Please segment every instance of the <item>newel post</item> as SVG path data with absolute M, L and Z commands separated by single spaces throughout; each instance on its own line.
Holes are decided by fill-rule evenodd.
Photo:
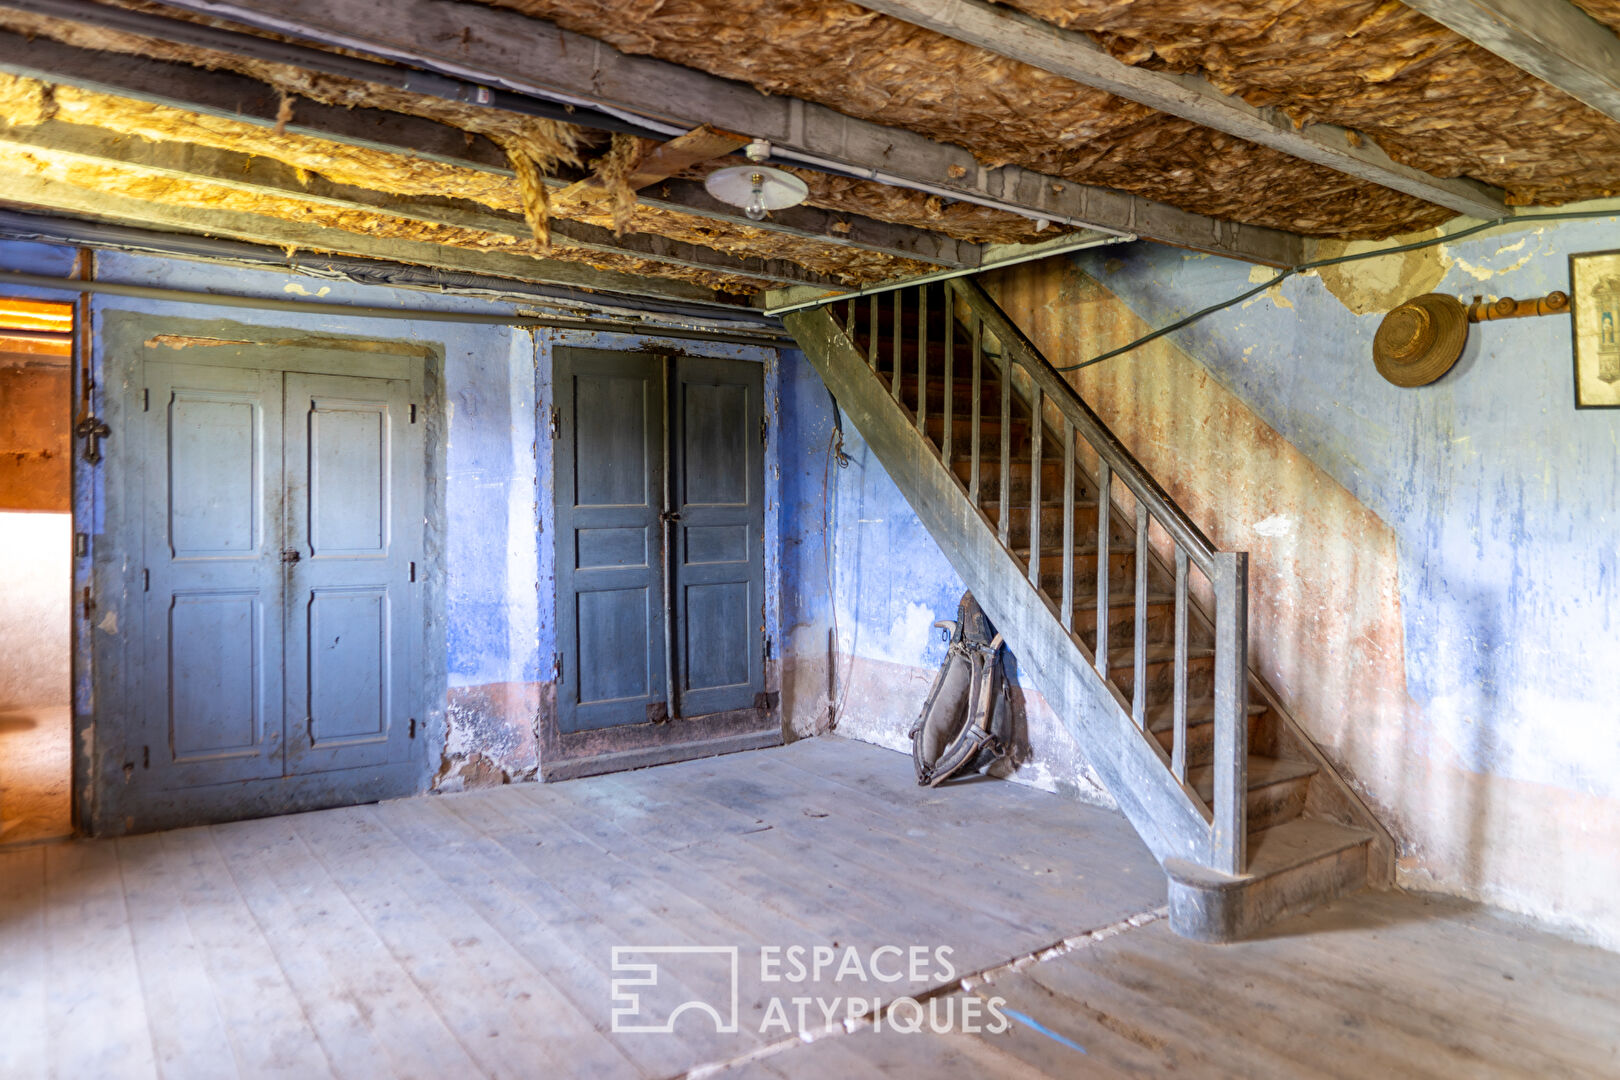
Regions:
M 1211 840 L 1212 868 L 1237 876 L 1246 872 L 1246 768 L 1248 751 L 1247 614 L 1247 553 L 1217 552 L 1214 557 L 1214 588 L 1216 615 L 1213 818 Z

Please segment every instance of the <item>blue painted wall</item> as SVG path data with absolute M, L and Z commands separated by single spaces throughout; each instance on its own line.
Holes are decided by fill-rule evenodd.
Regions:
M 372 319 L 128 299 L 100 294 L 90 304 L 95 318 L 114 310 L 148 312 L 184 319 L 217 320 L 317 333 L 433 343 L 443 350 L 443 499 L 447 523 L 436 558 L 442 602 L 442 653 L 433 672 L 444 707 L 430 723 L 429 771 L 442 789 L 533 777 L 537 762 L 536 721 L 554 650 L 551 445 L 543 416 L 549 416 L 551 350 L 556 344 L 627 350 L 660 347 L 692 354 L 738 358 L 766 364 L 767 415 L 773 420 L 765 463 L 772 479 L 781 474 L 780 437 L 772 410 L 778 391 L 774 350 L 652 337 L 390 319 Z M 514 305 L 176 259 L 98 253 L 97 280 L 282 299 L 300 298 L 401 309 L 513 314 Z M 66 246 L 0 243 L 0 268 L 65 277 L 72 273 L 76 251 Z M 773 486 L 767 497 L 767 618 L 780 656 L 780 506 Z M 99 475 L 83 468 L 75 486 L 76 528 L 94 535 L 101 530 Z M 6 295 L 76 300 L 74 291 L 14 288 L 0 283 Z M 83 679 L 75 690 L 88 722 L 92 686 Z M 107 443 L 108 454 L 121 452 L 117 431 Z M 102 359 L 98 337 L 94 356 L 98 373 Z M 81 652 L 80 674 L 89 671 Z
M 1299 277 L 1283 284 L 1280 297 L 1229 310 L 1177 335 L 1177 341 L 1270 424 L 1391 526 L 1398 540 L 1408 693 L 1424 708 L 1434 735 L 1455 747 L 1470 770 L 1620 799 L 1620 665 L 1614 661 L 1620 601 L 1620 453 L 1620 410 L 1574 410 L 1570 319 L 1547 317 L 1477 325 L 1459 365 L 1439 383 L 1411 391 L 1379 378 L 1369 359 L 1381 313 L 1356 316 L 1315 277 Z M 1435 249 L 1445 273 L 1434 291 L 1525 298 L 1568 287 L 1568 255 L 1620 246 L 1620 228 L 1611 220 L 1501 231 Z M 1099 257 L 1085 263 L 1108 288 L 1155 326 L 1250 286 L 1249 266 L 1136 244 L 1112 267 Z
M 1243 548 L 1266 516 L 1265 470 L 1293 454 L 1349 493 L 1288 491 L 1289 504 L 1321 498 L 1341 522 L 1355 501 L 1388 526 L 1396 555 L 1396 698 L 1377 720 L 1344 714 L 1320 725 L 1362 769 L 1349 776 L 1396 836 L 1402 885 L 1478 897 L 1616 948 L 1620 935 L 1620 639 L 1620 410 L 1574 410 L 1570 321 L 1549 317 L 1475 325 L 1461 362 L 1437 385 L 1410 391 L 1385 383 L 1371 364 L 1371 341 L 1385 310 L 1419 291 L 1528 298 L 1567 288 L 1570 253 L 1620 249 L 1620 219 L 1503 229 L 1406 258 L 1357 263 L 1332 277 L 1305 276 L 1174 336 L 1174 345 L 1251 416 L 1252 424 L 1216 416 L 1185 453 L 1210 454 L 1210 432 L 1257 431 L 1254 445 L 1225 446 L 1199 469 L 1228 467 L 1249 518 L 1203 523 Z M 940 654 L 924 620 L 947 616 L 962 585 L 854 431 L 846 433 L 851 465 L 833 481 L 834 609 L 839 625 L 841 732 L 899 747 Z M 1154 327 L 1247 289 L 1270 274 L 1244 264 L 1138 243 L 1047 264 L 1048 287 L 1032 289 L 1057 305 L 1118 304 Z M 1303 595 L 1328 595 L 1379 576 L 1358 564 L 1358 538 L 1330 536 L 1318 552 L 1294 548 L 1277 573 L 1310 578 Z M 1082 758 L 1060 742 L 1048 743 L 1024 771 L 1044 785 L 1089 790 Z M 826 428 L 815 392 L 798 397 L 806 434 L 798 449 L 820 465 Z M 1356 680 L 1363 649 L 1384 647 L 1328 637 L 1314 661 L 1349 665 L 1342 678 Z M 1140 367 L 1124 385 L 1174 402 L 1181 391 Z M 1057 725 L 1031 714 L 1031 739 L 1058 738 Z M 1043 311 L 1048 326 L 1088 326 L 1084 318 Z M 1176 430 L 1121 433 L 1122 438 L 1175 439 Z M 1085 341 L 1069 341 L 1066 361 L 1089 355 Z M 1101 283 L 1105 291 L 1071 287 L 1080 274 Z M 1152 350 L 1108 363 L 1151 364 Z M 1385 600 L 1371 596 L 1357 606 L 1376 612 Z M 1300 653 L 1297 642 L 1277 642 L 1279 653 Z
M 797 351 L 783 353 L 784 506 L 794 515 L 784 533 L 784 612 L 791 647 L 784 664 L 784 699 L 792 725 L 801 733 L 829 731 L 909 753 L 909 733 L 947 647 L 933 621 L 953 619 L 965 586 L 854 426 L 843 424 L 842 443 L 848 466 L 840 467 L 833 449 L 837 438 L 830 395 L 811 365 Z M 1110 802 L 1067 732 L 1045 706 L 1032 682 L 1017 670 L 1015 655 L 1010 664 L 1022 690 L 1016 712 L 1026 738 L 1020 761 L 996 767 L 1002 775 L 1102 804 Z M 828 633 L 835 634 L 833 686 L 828 682 Z M 911 763 L 897 757 L 894 768 L 908 772 Z

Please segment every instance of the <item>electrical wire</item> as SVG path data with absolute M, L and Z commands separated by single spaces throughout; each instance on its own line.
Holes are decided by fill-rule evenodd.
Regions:
M 1620 216 L 1620 209 L 1556 212 L 1543 214 L 1506 216 L 1465 228 L 1454 233 L 1381 249 L 1303 263 L 1286 268 L 1270 280 L 1223 301 L 1209 306 L 1121 346 L 1082 362 L 1054 368 L 1060 372 L 1079 370 L 1132 351 L 1152 341 L 1185 328 L 1204 318 L 1266 291 L 1292 276 L 1307 271 L 1366 259 L 1398 254 L 1459 240 L 1494 228 L 1548 221 L 1588 219 Z
M 831 484 L 832 467 L 835 459 L 840 469 L 848 468 L 850 459 L 843 449 L 844 438 L 840 410 L 833 392 L 828 388 L 833 410 L 834 430 L 830 433 L 823 479 L 823 554 L 828 593 L 832 639 L 828 657 L 830 681 L 828 731 L 836 728 L 853 674 L 853 655 L 849 679 L 840 679 L 838 671 L 837 648 L 841 640 L 838 625 L 838 606 L 834 576 L 834 528 L 836 520 L 835 499 L 836 489 Z

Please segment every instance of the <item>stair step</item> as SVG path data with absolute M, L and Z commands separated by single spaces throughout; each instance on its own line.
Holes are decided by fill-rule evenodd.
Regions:
M 1112 642 L 1109 660 L 1109 671 L 1134 669 L 1134 643 L 1128 640 L 1121 642 Z M 1172 662 L 1175 656 L 1175 644 L 1168 642 L 1148 642 L 1147 663 L 1149 667 Z M 1189 660 L 1212 658 L 1215 654 L 1214 647 L 1189 644 L 1186 655 Z
M 1318 770 L 1312 763 L 1250 755 L 1247 759 L 1248 784 L 1246 801 L 1248 832 L 1255 833 L 1298 817 L 1303 810 L 1309 782 Z M 1214 771 L 1213 766 L 1201 766 L 1188 771 L 1188 783 L 1206 804 L 1212 804 Z
M 1120 608 L 1134 608 L 1135 602 L 1134 587 L 1131 591 L 1119 592 L 1111 592 L 1108 599 L 1110 611 Z M 1149 607 L 1160 607 L 1174 604 L 1174 594 L 1149 591 L 1147 601 Z M 1074 607 L 1075 612 L 1096 612 L 1097 600 L 1093 589 L 1090 595 L 1083 597 L 1077 597 Z
M 1188 717 L 1186 759 L 1189 769 L 1211 764 L 1214 754 L 1214 708 L 1212 700 L 1207 698 L 1188 703 Z M 1168 755 L 1174 752 L 1174 726 L 1169 705 L 1155 705 L 1148 708 L 1148 728 Z M 1265 706 L 1250 704 L 1248 712 L 1249 745 L 1255 745 L 1258 717 L 1266 712 Z
M 1172 730 L 1174 725 L 1173 702 L 1149 707 L 1145 712 L 1148 729 L 1155 734 Z M 1195 725 L 1213 723 L 1214 699 L 1205 698 L 1187 701 L 1187 720 L 1189 728 Z M 1250 702 L 1248 706 L 1248 716 L 1255 717 L 1262 715 L 1269 710 L 1263 703 Z
M 1176 858 L 1164 863 L 1170 882 L 1170 923 L 1172 931 L 1184 937 L 1211 942 L 1229 942 L 1246 938 L 1281 918 L 1356 891 L 1367 885 L 1371 832 L 1315 819 L 1296 818 L 1247 837 L 1248 865 L 1244 877 L 1232 878 Z

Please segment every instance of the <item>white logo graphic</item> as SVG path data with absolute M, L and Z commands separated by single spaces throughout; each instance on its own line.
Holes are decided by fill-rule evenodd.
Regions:
M 612 1033 L 673 1033 L 677 1019 L 690 1009 L 710 1015 L 719 1034 L 738 1032 L 739 954 L 738 946 L 614 946 L 612 952 L 612 968 L 616 977 L 611 982 L 612 1001 L 611 1026 Z M 702 997 L 681 1000 L 665 1013 L 665 1005 L 690 992 L 665 986 L 663 994 L 658 992 L 660 968 L 653 956 L 716 957 L 709 963 L 681 963 L 680 974 L 689 986 L 712 986 L 717 993 L 726 987 L 729 997 L 722 1006 Z M 633 962 L 633 958 L 649 958 L 644 962 Z

